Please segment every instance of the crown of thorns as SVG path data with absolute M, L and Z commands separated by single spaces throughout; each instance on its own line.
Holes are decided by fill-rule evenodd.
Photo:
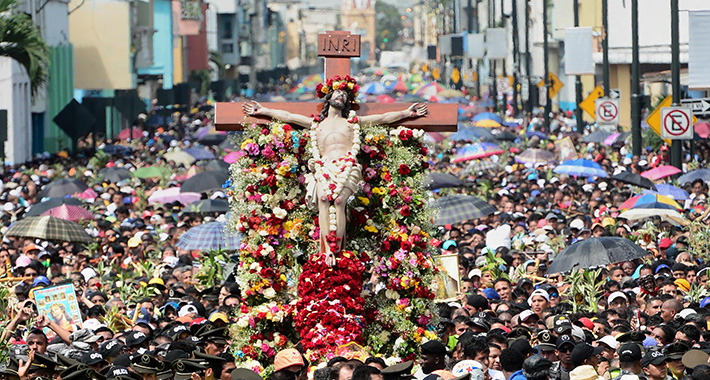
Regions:
M 342 77 L 338 75 L 328 80 L 324 83 L 321 83 L 316 86 L 316 91 L 319 98 L 323 98 L 329 93 L 336 90 L 341 90 L 347 93 L 349 98 L 353 100 L 357 98 L 359 87 L 356 80 L 348 75 L 349 76 Z

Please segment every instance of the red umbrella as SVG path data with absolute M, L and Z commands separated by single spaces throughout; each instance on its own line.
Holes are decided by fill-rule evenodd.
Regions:
M 393 89 L 393 91 L 397 92 L 397 91 L 405 93 L 409 92 L 409 90 L 405 83 L 403 81 L 399 80 L 398 80 Z
M 695 133 L 700 137 L 704 139 L 708 138 L 709 135 L 710 137 L 710 123 L 706 122 L 699 122 L 694 125 L 694 127 Z
M 87 210 L 79 206 L 63 204 L 63 205 L 50 209 L 41 215 L 47 215 L 62 219 L 76 222 L 82 220 L 90 220 L 93 218 L 93 214 Z
M 642 176 L 652 180 L 657 180 L 662 178 L 671 176 L 682 172 L 681 170 L 673 166 L 668 165 L 664 165 L 653 169 L 642 172 L 641 175 Z
M 129 128 L 122 130 L 116 137 L 116 138 L 121 140 L 128 139 L 138 139 L 144 137 L 143 135 L 143 131 L 139 128 Z
M 395 99 L 388 95 L 384 95 L 384 94 L 377 97 L 377 101 L 380 103 L 395 103 L 396 101 Z

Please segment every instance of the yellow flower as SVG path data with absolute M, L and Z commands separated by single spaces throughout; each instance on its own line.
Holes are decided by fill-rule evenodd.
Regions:
M 372 191 L 374 194 L 381 195 L 385 194 L 386 192 L 383 188 L 377 187 L 375 188 L 373 188 Z
M 330 92 L 330 88 L 326 86 L 323 86 L 321 90 L 324 94 L 328 94 Z
M 348 87 L 351 91 L 352 90 L 354 86 L 353 83 L 348 83 Z
M 253 143 L 253 140 L 251 139 L 247 139 L 243 141 L 241 145 L 241 149 L 244 150 L 247 144 L 252 143 Z
M 372 233 L 376 233 L 380 231 L 375 227 L 370 225 L 367 225 L 363 228 L 367 231 Z
M 333 82 L 332 88 L 335 90 L 340 88 L 340 82 Z
M 362 204 L 366 206 L 369 205 L 370 201 L 368 198 L 362 197 L 358 197 L 358 198 L 361 202 Z

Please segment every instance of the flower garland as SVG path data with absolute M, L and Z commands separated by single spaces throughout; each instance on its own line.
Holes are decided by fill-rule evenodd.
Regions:
M 353 141 L 350 149 L 344 156 L 333 163 L 337 162 L 341 165 L 334 177 L 323 171 L 324 164 L 320 152 L 317 139 L 317 129 L 320 124 L 320 118 L 314 118 L 310 129 L 313 137 L 310 141 L 310 150 L 312 158 L 309 164 L 310 169 L 314 171 L 316 180 L 326 184 L 325 190 L 328 200 L 332 202 L 339 197 L 354 167 L 358 165 L 356 157 L 360 149 L 360 126 L 355 111 L 350 111 L 348 120 L 353 130 Z M 329 231 L 337 231 L 336 207 L 332 204 L 329 208 Z
M 332 79 L 328 79 L 325 83 L 319 83 L 316 87 L 316 93 L 319 98 L 323 98 L 329 93 L 333 91 L 338 90 L 346 91 L 350 99 L 353 100 L 357 99 L 359 88 L 356 80 L 350 76 L 341 77 L 340 75 L 335 75 Z

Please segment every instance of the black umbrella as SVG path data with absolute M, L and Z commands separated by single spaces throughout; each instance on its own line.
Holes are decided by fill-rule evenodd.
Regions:
M 197 193 L 208 192 L 212 190 L 216 190 L 221 189 L 223 184 L 226 182 L 229 177 L 228 171 L 207 171 L 198 174 L 186 180 L 183 184 L 180 189 L 181 192 L 195 192 Z
M 241 149 L 238 146 L 234 145 L 233 140 L 234 139 L 228 138 L 221 143 L 220 143 L 218 147 L 222 150 L 228 150 L 226 149 L 235 150 Z M 243 133 L 241 132 L 231 132 L 230 135 L 234 133 Z
M 225 134 L 207 134 L 204 136 L 199 138 L 197 141 L 199 143 L 206 146 L 210 146 L 219 145 L 226 140 L 228 136 Z
M 629 172 L 623 172 L 618 174 L 611 177 L 611 179 L 619 181 L 628 184 L 656 191 L 656 188 L 652 181 L 647 178 L 641 176 L 641 175 Z
M 225 213 L 229 211 L 229 204 L 227 200 L 219 199 L 204 199 L 199 201 L 191 203 L 185 206 L 183 213 Z
M 586 269 L 635 259 L 642 258 L 648 255 L 647 251 L 643 249 L 632 241 L 621 237 L 602 237 L 598 238 L 591 238 L 576 242 L 558 253 L 547 272 L 552 273 L 566 272 L 579 269 Z
M 117 183 L 123 180 L 132 178 L 132 173 L 128 170 L 124 168 L 114 167 L 109 167 L 100 170 L 98 174 L 103 180 L 112 182 L 113 183 Z
M 229 170 L 230 164 L 222 160 L 212 160 L 206 165 L 205 166 L 206 170 L 211 171 L 225 171 Z
M 47 211 L 53 208 L 58 207 L 65 204 L 68 205 L 83 206 L 83 201 L 79 199 L 75 198 L 68 198 L 64 197 L 62 198 L 50 198 L 43 202 L 32 205 L 25 214 L 25 216 L 38 216 Z
M 464 185 L 463 181 L 457 177 L 451 174 L 445 173 L 430 173 L 425 179 L 423 183 L 423 187 L 427 189 L 432 190 L 443 188 L 460 187 Z
M 82 192 L 89 187 L 84 183 L 75 179 L 69 178 L 62 178 L 53 181 L 44 187 L 44 189 L 38 194 L 38 200 L 47 197 L 64 197 L 68 195 L 71 195 Z
M 604 131 L 595 131 L 588 135 L 583 137 L 583 142 L 590 143 L 603 143 L 606 139 L 607 138 L 612 135 L 612 133 Z
M 437 209 L 438 213 L 434 222 L 435 225 L 443 225 L 460 223 L 468 220 L 481 218 L 494 213 L 497 209 L 478 197 L 459 194 L 455 194 L 437 199 L 433 204 L 433 208 Z
M 497 134 L 494 134 L 495 139 L 499 141 L 514 141 L 518 138 L 517 137 L 516 135 L 512 133 L 507 131 L 504 131 Z

